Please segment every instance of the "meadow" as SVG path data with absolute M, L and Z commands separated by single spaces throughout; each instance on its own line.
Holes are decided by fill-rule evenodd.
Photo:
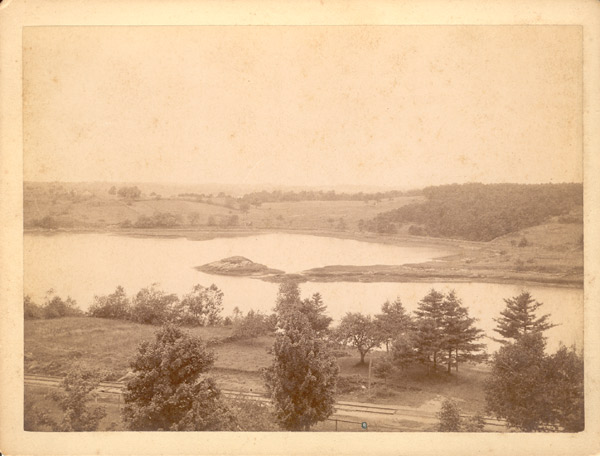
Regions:
M 115 381 L 127 374 L 130 361 L 136 353 L 136 348 L 142 341 L 152 339 L 157 327 L 128 322 L 88 317 L 67 317 L 58 319 L 25 321 L 25 374 L 57 376 L 62 376 L 75 364 L 100 370 L 106 380 Z M 415 366 L 384 379 L 378 378 L 372 373 L 370 390 L 368 364 L 360 365 L 358 352 L 348 347 L 335 349 L 342 380 L 336 399 L 340 400 L 420 407 L 436 412 L 444 398 L 453 398 L 459 402 L 464 412 L 471 413 L 482 411 L 484 404 L 483 384 L 489 368 L 482 364 L 461 366 L 460 372 L 449 375 L 444 372 L 429 375 L 426 368 Z M 272 335 L 240 340 L 230 340 L 232 327 L 192 327 L 186 330 L 206 341 L 216 357 L 214 367 L 210 372 L 222 389 L 264 393 L 265 388 L 259 371 L 270 364 L 271 356 L 268 352 L 274 340 Z M 384 351 L 373 352 L 374 365 Z

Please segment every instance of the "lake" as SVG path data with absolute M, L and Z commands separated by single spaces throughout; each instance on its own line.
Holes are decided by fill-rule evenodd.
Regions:
M 235 306 L 245 312 L 250 309 L 270 312 L 274 305 L 278 285 L 253 278 L 211 275 L 198 271 L 194 267 L 235 255 L 245 256 L 251 260 L 290 273 L 330 265 L 388 265 L 424 262 L 453 252 L 430 247 L 399 246 L 325 237 L 289 234 L 269 234 L 232 238 L 219 238 L 208 240 L 188 240 L 183 238 L 133 237 L 96 233 L 74 234 L 66 233 L 48 234 L 28 233 L 24 235 L 24 292 L 41 304 L 47 290 L 52 289 L 61 297 L 72 296 L 84 311 L 92 304 L 94 295 L 110 294 L 120 284 L 130 296 L 142 288 L 157 282 L 163 290 L 181 295 L 190 291 L 196 283 L 207 286 L 214 283 L 224 292 L 224 315 L 229 315 Z M 551 315 L 551 321 L 560 325 L 548 331 L 549 349 L 555 349 L 560 341 L 567 345 L 583 346 L 583 289 L 484 283 L 399 283 L 309 282 L 300 285 L 304 297 L 318 291 L 322 294 L 330 316 L 337 320 L 347 312 L 379 313 L 382 302 L 400 297 L 408 311 L 416 309 L 417 303 L 432 288 L 445 292 L 454 289 L 470 311 L 470 315 L 480 319 L 478 325 L 490 336 L 495 325 L 493 320 L 505 306 L 503 299 L 516 296 L 526 289 L 539 301 L 545 303 L 540 310 Z M 489 349 L 495 349 L 497 344 L 487 340 Z

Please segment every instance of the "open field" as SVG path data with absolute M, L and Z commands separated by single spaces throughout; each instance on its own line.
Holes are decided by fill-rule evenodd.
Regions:
M 238 200 L 225 196 L 218 196 L 202 198 L 172 195 L 150 196 L 146 193 L 137 199 L 125 199 L 108 193 L 105 188 L 97 188 L 91 185 L 72 188 L 72 184 L 40 184 L 26 183 L 24 195 L 24 227 L 32 227 L 44 217 L 52 217 L 61 228 L 101 229 L 119 226 L 125 222 L 135 223 L 140 216 L 151 216 L 156 213 L 172 213 L 178 220 L 178 226 L 199 228 L 212 226 L 229 227 L 248 227 L 265 229 L 356 230 L 360 219 L 369 219 L 376 215 L 424 199 L 418 196 L 389 198 L 381 201 L 324 201 L 268 202 L 258 206 L 241 207 Z M 235 222 L 230 222 L 231 215 L 237 217 Z
M 127 373 L 129 361 L 134 355 L 137 345 L 144 340 L 151 339 L 156 327 L 126 322 L 85 317 L 73 317 L 51 320 L 25 320 L 25 374 L 63 376 L 74 363 L 104 371 L 106 380 L 116 380 Z M 483 385 L 487 370 L 486 366 L 461 366 L 460 373 L 428 375 L 418 367 L 396 375 L 385 382 L 372 376 L 371 390 L 368 390 L 368 365 L 359 365 L 358 352 L 346 348 L 344 355 L 338 358 L 341 375 L 348 378 L 350 387 L 342 394 L 338 394 L 337 400 L 368 402 L 390 405 L 418 407 L 430 411 L 437 411 L 443 398 L 450 397 L 456 399 L 465 413 L 474 413 L 482 410 L 484 402 Z M 215 368 L 211 371 L 221 388 L 251 392 L 264 392 L 264 387 L 260 374 L 260 369 L 270 364 L 270 356 L 267 352 L 273 342 L 273 336 L 265 336 L 254 339 L 219 343 L 215 341 L 229 336 L 232 331 L 228 328 L 189 328 L 191 333 L 208 340 L 213 339 L 211 346 L 216 356 Z M 374 358 L 381 354 L 375 353 Z

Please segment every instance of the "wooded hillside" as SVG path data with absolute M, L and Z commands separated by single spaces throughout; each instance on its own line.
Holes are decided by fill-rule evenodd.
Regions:
M 413 234 L 481 241 L 487 241 L 506 234 L 543 223 L 553 216 L 565 216 L 563 222 L 580 222 L 580 220 L 570 220 L 567 214 L 583 204 L 583 184 L 540 184 L 536 185 L 514 184 L 491 184 L 469 183 L 427 187 L 423 191 L 426 201 L 407 205 L 378 215 L 365 223 L 365 230 L 382 233 L 394 233 L 399 225 L 412 224 L 409 232 Z

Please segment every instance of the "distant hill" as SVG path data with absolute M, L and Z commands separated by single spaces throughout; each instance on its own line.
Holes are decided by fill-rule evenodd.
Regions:
M 338 193 L 367 193 L 388 192 L 392 190 L 403 191 L 411 190 L 413 187 L 401 186 L 395 187 L 351 185 L 335 186 L 290 186 L 270 184 L 250 184 L 190 183 L 162 183 L 140 182 L 38 182 L 28 181 L 24 183 L 25 190 L 40 189 L 46 189 L 60 186 L 65 189 L 83 192 L 87 191 L 98 194 L 105 193 L 112 187 L 137 186 L 145 194 L 155 193 L 167 197 L 173 196 L 183 193 L 214 194 L 222 193 L 234 197 L 240 197 L 247 194 L 264 191 L 269 192 L 277 191 L 286 192 L 325 192 L 334 191 Z
M 542 224 L 554 217 L 569 217 L 570 213 L 583 205 L 583 187 L 580 183 L 527 185 L 523 184 L 487 184 L 471 183 L 426 187 L 422 192 L 426 200 L 381 213 L 366 222 L 364 226 L 367 231 L 383 233 L 395 233 L 401 225 L 410 225 L 409 234 L 479 241 L 489 241 L 498 237 L 526 228 Z

